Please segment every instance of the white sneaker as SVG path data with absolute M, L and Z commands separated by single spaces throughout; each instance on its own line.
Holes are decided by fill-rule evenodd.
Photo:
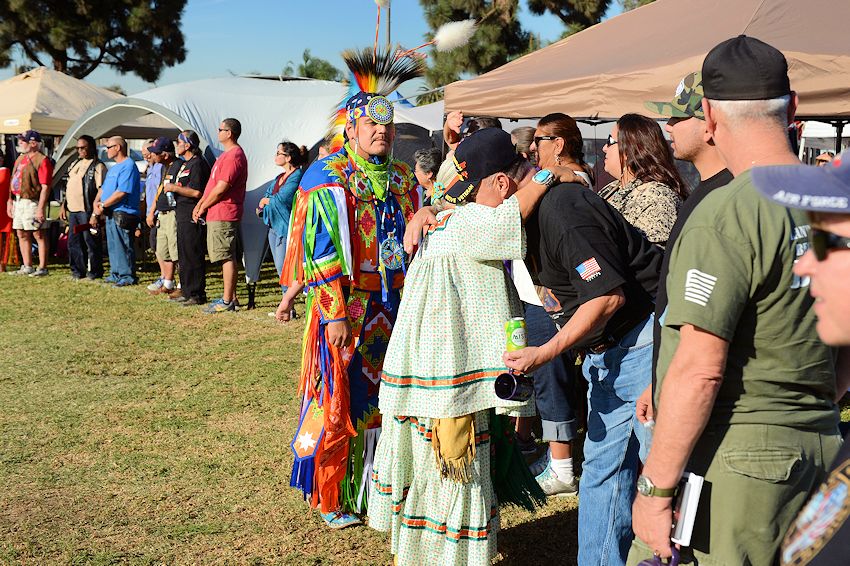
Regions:
M 571 478 L 569 483 L 564 482 L 559 479 L 548 464 L 545 469 L 536 479 L 541 488 L 547 496 L 565 497 L 577 495 L 578 486 L 575 477 Z
M 19 270 L 12 272 L 8 273 L 11 275 L 29 275 L 35 272 L 35 269 L 31 266 L 24 266 L 22 265 Z
M 161 289 L 164 285 L 163 279 L 160 277 L 152 283 L 147 286 L 147 290 L 150 291 L 157 291 Z

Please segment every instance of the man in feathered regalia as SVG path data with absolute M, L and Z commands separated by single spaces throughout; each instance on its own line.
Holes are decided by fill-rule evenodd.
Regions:
M 343 57 L 352 73 L 350 94 L 334 120 L 340 131 L 334 152 L 311 165 L 303 176 L 292 214 L 281 284 L 289 287 L 278 310 L 278 320 L 287 320 L 294 298 L 307 287 L 306 318 L 299 392 L 302 397 L 300 421 L 292 445 L 295 458 L 290 485 L 301 490 L 331 528 L 341 528 L 361 522 L 355 514 L 365 512 L 372 461 L 382 422 L 378 410 L 378 390 L 384 357 L 397 313 L 405 272 L 405 260 L 402 242 L 407 222 L 418 208 L 421 199 L 409 165 L 392 158 L 394 132 L 392 103 L 386 98 L 401 83 L 422 74 L 423 64 L 419 58 L 368 50 L 343 52 Z

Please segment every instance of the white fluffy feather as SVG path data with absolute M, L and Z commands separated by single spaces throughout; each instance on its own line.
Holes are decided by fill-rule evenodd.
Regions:
M 387 7 L 390 3 L 391 0 L 375 0 L 375 2 L 378 6 L 379 8 L 383 8 Z
M 439 51 L 450 51 L 466 44 L 475 32 L 476 28 L 476 23 L 474 19 L 462 20 L 464 21 L 449 22 L 439 27 L 434 37 L 435 48 Z

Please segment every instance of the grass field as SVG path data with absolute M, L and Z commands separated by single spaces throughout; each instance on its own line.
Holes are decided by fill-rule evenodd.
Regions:
M 282 326 L 266 316 L 277 305 L 278 293 L 267 266 L 257 297 L 258 309 L 212 316 L 147 295 L 142 286 L 118 289 L 91 282 L 71 282 L 63 265 L 51 265 L 51 277 L 38 279 L 0 275 L 0 532 L 0 562 L 12 564 L 389 564 L 386 536 L 364 527 L 330 533 L 288 485 L 291 457 L 289 443 L 297 415 L 296 383 L 302 320 Z M 576 554 L 576 502 L 559 499 L 534 515 L 510 509 L 503 513 L 503 530 L 499 537 L 502 564 L 571 564 Z M 209 275 L 211 298 L 220 294 L 220 277 Z M 154 273 L 143 272 L 143 284 L 152 281 Z M 247 304 L 244 286 L 239 287 L 239 300 Z

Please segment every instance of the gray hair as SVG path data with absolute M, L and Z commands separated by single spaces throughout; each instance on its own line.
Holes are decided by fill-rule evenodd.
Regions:
M 754 121 L 770 121 L 783 128 L 788 127 L 788 109 L 792 95 L 785 95 L 777 98 L 756 100 L 713 100 L 709 99 L 710 105 L 725 116 L 733 127 Z

